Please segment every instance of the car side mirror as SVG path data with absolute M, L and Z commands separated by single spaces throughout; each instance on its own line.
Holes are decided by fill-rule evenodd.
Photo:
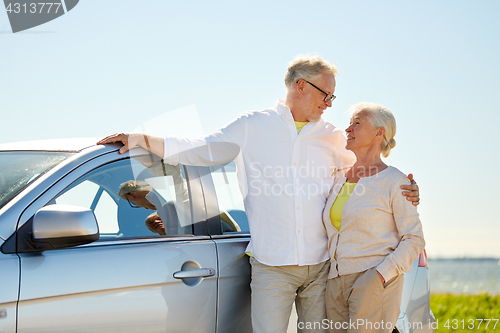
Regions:
M 76 206 L 57 204 L 45 206 L 36 212 L 33 218 L 31 240 L 35 248 L 39 251 L 58 249 L 90 243 L 99 239 L 99 231 L 96 218 L 92 210 Z

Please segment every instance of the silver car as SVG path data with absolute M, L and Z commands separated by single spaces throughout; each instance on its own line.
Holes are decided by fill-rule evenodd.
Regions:
M 251 332 L 250 305 L 250 267 L 244 251 L 251 237 L 233 162 L 210 167 L 170 165 L 141 149 L 135 149 L 123 155 L 118 154 L 119 145 L 96 146 L 97 139 L 52 140 L 0 145 L 0 333 L 29 332 Z M 406 275 L 401 313 L 396 330 L 404 333 L 425 330 L 433 320 L 429 305 L 429 290 L 426 260 L 422 257 L 414 263 L 411 273 Z M 162 216 L 164 236 L 150 231 L 144 222 L 154 210 L 138 207 L 118 195 L 121 185 L 132 180 L 145 182 L 152 187 L 148 194 L 156 198 L 158 215 Z
M 434 328 L 435 318 L 430 308 L 430 295 L 429 274 L 427 262 L 427 256 L 425 250 L 420 255 L 418 259 L 414 261 L 410 273 L 405 273 L 402 299 L 399 318 L 396 326 L 392 333 L 434 332 Z
M 241 198 L 235 196 L 239 191 L 233 164 L 211 167 L 171 166 L 140 149 L 119 156 L 116 145 L 96 146 L 97 139 L 78 139 L 0 145 L 0 332 L 65 332 L 251 332 L 250 307 L 250 267 L 244 251 L 249 241 L 249 229 Z M 153 234 L 145 225 L 145 218 L 154 211 L 143 208 L 135 208 L 117 194 L 121 184 L 130 180 L 143 180 L 152 185 L 154 193 L 165 201 L 162 208 L 169 209 L 169 221 L 163 221 L 166 235 Z

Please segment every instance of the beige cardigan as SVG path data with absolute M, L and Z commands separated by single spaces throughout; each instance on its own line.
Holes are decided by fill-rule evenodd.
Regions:
M 423 249 L 425 244 L 421 224 L 417 210 L 401 193 L 400 185 L 410 184 L 408 178 L 396 168 L 390 166 L 373 176 L 361 178 L 343 209 L 341 217 L 341 227 L 339 232 L 332 224 L 329 215 L 332 204 L 346 180 L 345 176 L 338 177 L 333 186 L 323 214 L 323 219 L 328 235 L 328 245 L 331 261 L 330 278 L 364 271 L 377 265 L 377 271 L 388 281 L 395 276 L 410 271 L 413 262 Z

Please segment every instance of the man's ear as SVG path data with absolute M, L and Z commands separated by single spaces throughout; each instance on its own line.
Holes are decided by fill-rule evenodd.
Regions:
M 385 129 L 384 127 L 380 127 L 377 131 L 377 135 L 376 133 L 377 136 L 381 136 L 383 137 L 385 133 Z
M 306 83 L 304 79 L 299 79 L 301 80 L 298 80 L 296 89 L 301 92 L 304 90 L 305 83 Z

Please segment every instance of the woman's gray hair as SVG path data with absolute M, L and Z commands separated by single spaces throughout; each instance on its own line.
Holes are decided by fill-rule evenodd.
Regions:
M 397 145 L 394 137 L 396 133 L 396 121 L 392 112 L 387 108 L 379 104 L 374 103 L 362 102 L 351 107 L 352 117 L 356 116 L 358 114 L 366 114 L 373 128 L 378 128 L 383 127 L 385 130 L 384 136 L 381 145 L 381 153 L 383 157 L 388 157 L 391 150 Z
M 144 181 L 140 181 L 130 180 L 120 185 L 120 189 L 118 193 L 118 194 L 122 199 L 127 200 L 126 194 L 129 194 L 133 192 L 142 191 L 151 191 L 152 189 L 151 185 Z
M 287 72 L 285 76 L 285 83 L 288 91 L 294 83 L 301 79 L 305 80 L 310 81 L 314 79 L 322 74 L 329 74 L 335 77 L 337 74 L 337 69 L 336 65 L 330 63 L 323 59 L 319 56 L 309 55 L 298 55 L 289 64 Z

